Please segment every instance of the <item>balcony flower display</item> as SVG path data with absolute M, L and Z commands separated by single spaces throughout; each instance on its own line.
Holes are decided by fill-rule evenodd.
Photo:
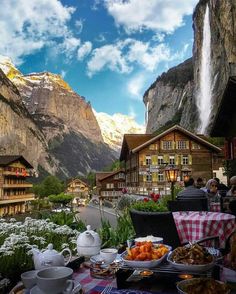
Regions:
M 161 197 L 160 194 L 151 193 L 150 197 L 146 197 L 142 200 L 139 200 L 133 203 L 130 208 L 132 210 L 147 212 L 164 212 L 168 211 L 167 204 L 168 199 L 169 201 L 169 197 L 165 196 Z

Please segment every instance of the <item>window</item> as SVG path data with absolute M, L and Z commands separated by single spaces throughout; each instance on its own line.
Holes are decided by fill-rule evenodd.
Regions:
M 172 149 L 172 141 L 163 141 L 163 148 L 164 150 L 168 150 Z
M 148 182 L 152 182 L 152 175 L 151 174 L 147 174 L 146 177 L 146 181 Z
M 164 163 L 163 156 L 158 156 L 158 165 L 163 165 Z
M 189 160 L 188 155 L 183 155 L 183 161 L 182 159 L 183 165 L 188 165 L 189 164 Z
M 149 150 L 157 150 L 158 148 L 157 144 L 152 144 L 149 146 Z
M 123 182 L 119 182 L 118 184 L 118 188 L 124 188 L 125 187 L 125 183 Z
M 113 189 L 114 187 L 114 183 L 107 183 L 106 186 L 107 189 Z
M 164 181 L 164 176 L 163 172 L 159 172 L 158 175 L 158 181 L 160 182 Z
M 192 149 L 200 149 L 200 145 L 194 142 L 192 142 Z
M 175 156 L 169 156 L 169 164 L 171 164 L 175 165 Z
M 177 149 L 187 149 L 187 141 L 177 141 Z
M 150 155 L 146 155 L 146 165 L 151 165 L 151 156 Z

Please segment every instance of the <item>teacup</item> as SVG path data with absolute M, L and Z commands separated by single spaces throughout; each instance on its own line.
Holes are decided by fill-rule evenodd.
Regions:
M 33 271 L 28 271 L 21 274 L 21 279 L 26 289 L 30 289 L 34 286 L 36 285 L 36 275 L 38 271 L 36 270 L 31 270 Z
M 73 270 L 69 268 L 65 267 L 61 266 L 63 267 L 51 267 L 37 271 L 36 278 L 38 288 L 44 293 L 47 294 L 58 294 L 63 292 L 64 293 L 72 293 L 74 286 L 74 281 L 71 280 L 73 272 Z
M 105 248 L 100 250 L 100 255 L 102 259 L 103 260 L 108 264 L 112 263 L 115 259 L 117 255 L 118 251 L 117 249 L 113 248 Z

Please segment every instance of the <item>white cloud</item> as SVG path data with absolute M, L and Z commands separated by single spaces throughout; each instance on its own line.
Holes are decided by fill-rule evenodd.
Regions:
M 105 42 L 106 40 L 105 34 L 104 33 L 100 33 L 96 39 L 95 40 L 95 41 L 100 42 Z
M 165 38 L 165 34 L 163 33 L 157 33 L 159 32 L 155 33 L 155 34 L 152 38 L 153 41 L 163 42 Z
M 142 93 L 144 90 L 144 85 L 146 80 L 144 74 L 139 74 L 137 75 L 131 79 L 130 80 L 127 85 L 128 91 L 131 95 L 131 99 L 133 96 L 133 98 L 138 100 L 141 101 L 142 99 Z
M 126 60 L 122 53 L 121 49 L 120 49 L 119 45 L 106 45 L 99 48 L 96 48 L 92 53 L 92 57 L 87 64 L 88 76 L 91 76 L 90 77 L 97 72 L 101 71 L 105 68 L 107 68 L 113 71 L 123 73 L 127 73 L 131 71 L 131 69 L 128 65 Z
M 129 107 L 129 111 L 128 115 L 134 119 L 138 116 L 137 115 L 133 107 L 130 105 Z
M 65 53 L 68 58 L 72 58 L 74 53 L 77 49 L 80 44 L 80 39 L 73 37 L 66 37 L 63 43 L 57 47 L 59 52 L 61 53 L 61 52 Z
M 67 72 L 63 70 L 61 72 L 61 77 L 64 78 L 65 77 Z
M 78 60 L 83 60 L 85 56 L 86 56 L 91 52 L 92 48 L 92 43 L 88 41 L 86 42 L 79 48 L 77 52 L 77 56 Z
M 80 20 L 76 20 L 75 22 L 75 26 L 77 30 L 77 33 L 80 34 L 82 32 L 83 28 L 83 21 L 81 18 Z
M 159 63 L 165 61 L 172 60 L 171 51 L 169 47 L 165 44 L 160 44 L 153 46 L 148 42 L 146 43 L 129 38 L 123 41 L 119 41 L 114 44 L 105 45 L 99 48 L 96 48 L 92 53 L 92 57 L 87 64 L 88 74 L 90 76 L 104 69 L 109 69 L 121 73 L 130 73 L 132 70 L 135 63 L 139 65 L 144 68 L 148 71 L 154 71 L 157 67 Z
M 47 45 L 51 44 L 55 38 L 64 40 L 64 36 L 70 36 L 70 31 L 67 26 L 67 22 L 71 19 L 71 16 L 75 10 L 73 7 L 63 6 L 61 2 L 57 0 L 30 0 L 32 1 L 24 0 L 1 0 L 0 21 L 0 53 L 11 57 L 16 64 L 21 63 L 24 56 L 33 53 Z
M 198 1 L 199 0 L 164 0 L 131 0 L 127 1 L 121 0 L 104 0 L 105 4 L 109 14 L 112 15 L 115 21 L 118 26 L 123 26 L 126 31 L 140 31 L 144 29 L 149 29 L 155 31 L 160 31 L 164 32 L 171 33 L 177 28 L 183 25 L 183 16 L 192 14 L 194 8 Z
M 160 44 L 152 47 L 149 43 L 144 43 L 140 41 L 135 41 L 131 44 L 127 57 L 130 62 L 136 62 L 142 66 L 147 70 L 152 71 L 156 69 L 157 65 L 161 62 L 169 60 L 171 58 L 170 49 L 167 45 L 163 44 Z

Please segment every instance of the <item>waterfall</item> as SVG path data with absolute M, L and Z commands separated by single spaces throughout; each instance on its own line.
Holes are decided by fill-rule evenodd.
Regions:
M 200 124 L 199 131 L 203 134 L 205 133 L 209 122 L 211 111 L 212 86 L 211 67 L 211 36 L 210 23 L 209 8 L 207 4 L 204 19 L 203 29 L 202 46 L 201 54 L 200 69 L 200 88 L 197 96 L 197 105 L 199 110 L 200 118 Z

